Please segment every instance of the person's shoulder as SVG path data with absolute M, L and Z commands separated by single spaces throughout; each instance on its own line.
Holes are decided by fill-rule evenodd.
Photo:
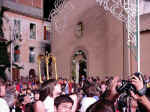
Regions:
M 0 101 L 3 101 L 4 99 L 0 97 Z
M 76 99 L 78 98 L 77 94 L 73 94 L 69 95 L 71 98 Z
M 91 100 L 97 100 L 93 97 L 86 97 L 82 99 L 86 101 Z
M 0 105 L 2 103 L 3 104 L 7 103 L 5 99 L 1 98 L 0 99 Z
M 5 100 L 2 98 L 0 98 L 0 105 L 1 107 L 0 112 L 9 112 L 9 107 L 6 101 L 7 100 Z
M 96 102 L 96 99 L 92 97 L 87 97 L 83 98 L 81 103 L 88 104 L 90 104 Z
M 54 98 L 53 98 L 49 96 L 48 95 L 44 101 L 45 102 L 47 102 L 54 101 Z
M 38 101 L 36 102 L 35 102 L 33 106 L 35 111 L 36 112 L 45 112 L 45 108 L 43 102 L 42 101 Z
M 42 105 L 40 106 L 44 105 L 42 101 L 38 100 L 40 101 L 35 102 L 34 105 L 35 106 L 39 106 Z
M 43 102 L 44 106 L 47 108 L 48 108 L 53 105 L 54 105 L 54 98 L 53 98 L 49 96 L 47 97 L 46 98 Z

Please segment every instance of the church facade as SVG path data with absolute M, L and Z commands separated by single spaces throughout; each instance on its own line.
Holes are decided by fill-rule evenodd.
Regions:
M 103 7 L 99 7 L 96 1 L 90 1 L 86 2 L 86 0 L 82 0 L 78 3 L 76 0 L 72 0 L 65 4 L 67 5 L 60 11 L 60 13 L 54 17 L 53 22 L 53 32 L 51 40 L 52 44 L 52 52 L 56 57 L 58 73 L 58 76 L 63 77 L 72 78 L 70 77 L 75 77 L 83 75 L 88 76 L 98 76 L 102 77 L 109 76 L 119 75 L 123 78 L 136 71 L 137 71 L 137 62 L 134 55 L 133 56 L 129 45 L 127 43 L 127 30 L 124 23 L 118 20 L 108 12 L 104 11 Z M 150 46 L 148 45 L 149 41 L 148 35 L 149 37 L 149 32 L 147 33 L 141 33 L 141 71 L 145 74 L 149 73 L 148 69 L 150 64 L 150 59 L 148 59 L 149 55 L 148 50 Z M 144 21 L 146 19 L 141 19 L 141 29 L 143 29 Z M 144 12 L 144 3 L 142 9 L 143 7 L 142 13 L 140 17 L 143 18 Z M 147 24 L 148 22 L 150 20 L 147 20 Z M 147 15 L 149 14 L 147 11 Z
M 52 52 L 56 57 L 57 64 L 58 74 L 61 77 L 66 77 L 70 78 L 78 73 L 79 75 L 94 76 L 98 76 L 103 77 L 107 75 L 122 75 L 124 67 L 123 62 L 124 64 L 124 43 L 123 45 L 125 35 L 124 26 L 124 24 L 113 17 L 110 13 L 106 13 L 103 8 L 100 8 L 96 1 L 90 1 L 86 2 L 85 0 L 81 0 L 81 2 L 80 3 L 74 0 L 70 2 L 66 3 L 66 6 L 59 15 L 55 17 L 55 21 L 53 21 L 53 35 L 51 39 L 52 47 Z M 77 67 L 78 65 L 77 63 L 79 63 L 79 68 Z M 62 23 L 59 26 L 58 23 Z

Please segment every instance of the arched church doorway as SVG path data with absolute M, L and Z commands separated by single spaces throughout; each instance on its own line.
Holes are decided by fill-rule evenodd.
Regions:
M 74 82 L 79 83 L 81 81 L 86 79 L 87 75 L 87 57 L 84 51 L 82 50 L 78 50 L 73 54 L 72 61 L 72 78 L 76 81 Z

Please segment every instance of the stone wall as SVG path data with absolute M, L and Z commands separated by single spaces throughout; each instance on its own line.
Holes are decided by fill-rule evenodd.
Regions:
M 71 0 L 71 1 L 64 9 L 60 14 L 60 15 L 55 17 L 56 24 L 55 24 L 53 37 L 51 41 L 52 41 L 52 51 L 55 56 L 57 61 L 58 71 L 59 76 L 67 77 L 70 78 L 71 76 L 71 71 L 72 67 L 71 65 L 72 61 L 72 56 L 74 52 L 80 49 L 86 52 L 87 52 L 88 74 L 90 76 L 100 76 L 102 77 L 108 75 L 122 75 L 123 71 L 123 25 L 120 21 L 113 17 L 110 13 L 106 12 L 95 3 L 97 2 L 91 0 L 87 2 L 86 0 L 80 0 L 82 1 L 78 2 L 75 0 Z M 78 38 L 75 34 L 76 25 L 79 21 L 83 22 L 83 36 Z M 65 22 L 65 25 L 61 27 L 57 25 L 57 23 L 61 23 Z
M 44 22 L 43 20 L 37 19 L 30 17 L 19 14 L 13 12 L 7 11 L 5 11 L 4 16 L 8 19 L 4 19 L 4 35 L 7 40 L 13 40 L 13 35 L 14 23 L 14 19 L 19 20 L 20 20 L 21 28 L 21 37 L 22 41 L 17 40 L 12 43 L 12 50 L 9 49 L 9 52 L 12 53 L 13 53 L 13 48 L 16 42 L 20 47 L 20 58 L 19 62 L 17 62 L 18 65 L 23 67 L 25 69 L 21 69 L 20 71 L 20 75 L 24 77 L 28 77 L 30 68 L 31 69 L 35 69 L 36 75 L 40 74 L 38 72 L 38 63 L 37 59 L 38 55 L 44 52 L 43 49 L 45 44 L 50 44 L 50 41 L 48 40 L 44 40 L 44 26 L 49 26 L 50 23 L 48 22 Z M 36 39 L 30 39 L 30 23 L 34 23 L 36 26 Z M 34 63 L 30 63 L 29 60 L 29 49 L 30 47 L 34 47 L 35 57 L 35 61 Z M 13 61 L 13 58 L 12 59 Z

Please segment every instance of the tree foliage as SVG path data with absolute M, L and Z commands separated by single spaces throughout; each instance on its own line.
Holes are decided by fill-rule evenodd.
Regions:
M 6 80 L 6 76 L 5 71 L 7 68 L 10 68 L 10 61 L 9 54 L 7 50 L 8 47 L 11 43 L 11 41 L 5 42 L 1 41 L 3 42 L 0 42 L 0 75 L 3 79 L 4 77 L 4 80 Z
M 2 19 L 4 10 L 0 10 L 0 37 L 3 37 L 4 36 L 2 28 L 3 22 L 3 20 Z

